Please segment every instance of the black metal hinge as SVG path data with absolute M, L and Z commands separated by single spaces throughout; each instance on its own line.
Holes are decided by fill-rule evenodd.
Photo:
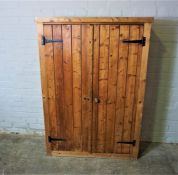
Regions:
M 120 141 L 116 143 L 123 144 L 130 144 L 134 146 L 135 146 L 136 142 L 136 140 L 132 140 L 134 141 Z
M 141 46 L 145 46 L 146 38 L 147 37 L 144 37 L 140 40 L 123 40 L 124 43 L 137 43 L 143 45 Z
M 66 139 L 62 138 L 53 138 L 49 136 L 48 137 L 48 142 L 57 141 L 66 141 Z
M 61 42 L 63 42 L 63 40 L 54 40 L 46 39 L 45 36 L 42 35 L 41 42 L 42 45 L 46 45 L 44 44 L 48 43 Z

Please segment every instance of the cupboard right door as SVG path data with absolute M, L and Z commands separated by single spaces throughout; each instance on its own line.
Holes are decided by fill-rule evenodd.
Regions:
M 137 101 L 138 86 L 140 70 L 141 56 L 143 46 L 138 43 L 126 43 L 122 40 L 141 40 L 143 37 L 143 25 L 103 25 L 99 24 L 94 26 L 93 65 L 93 99 L 92 140 L 92 152 L 101 153 L 108 153 L 131 154 L 135 142 L 133 138 L 135 127 L 136 99 Z

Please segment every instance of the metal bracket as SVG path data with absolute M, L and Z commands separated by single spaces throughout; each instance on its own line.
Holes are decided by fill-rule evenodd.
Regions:
M 48 43 L 61 42 L 63 42 L 63 40 L 54 40 L 46 39 L 44 35 L 42 35 L 41 42 L 42 45 L 46 45 L 44 44 Z
M 134 141 L 120 141 L 116 143 L 123 144 L 130 144 L 134 146 L 135 146 L 136 142 L 136 140 L 132 140 Z
M 146 38 L 147 37 L 144 37 L 140 40 L 123 40 L 124 43 L 137 43 L 143 45 L 141 46 L 145 46 Z
M 66 141 L 66 139 L 62 138 L 53 138 L 49 136 L 48 137 L 48 142 L 57 141 Z

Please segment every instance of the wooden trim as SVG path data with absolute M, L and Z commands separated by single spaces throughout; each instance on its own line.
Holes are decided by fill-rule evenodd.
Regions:
M 138 85 L 138 91 L 136 105 L 135 127 L 134 140 L 136 140 L 136 144 L 133 148 L 133 154 L 136 158 L 138 156 L 139 152 L 140 137 L 141 133 L 141 129 L 142 117 L 144 101 L 145 89 L 146 80 L 147 70 L 148 55 L 149 49 L 150 40 L 151 28 L 151 24 L 149 23 L 145 23 L 144 26 L 144 32 L 143 36 L 147 37 L 146 38 L 146 43 L 144 47 L 142 49 L 142 54 L 140 71 L 140 75 Z
M 119 23 L 135 23 L 133 24 L 140 23 L 152 23 L 153 21 L 153 17 L 36 17 L 35 20 L 36 23 L 62 23 L 73 24 L 90 23 L 108 23 L 106 24 L 112 23 L 110 24 Z
M 136 157 L 131 154 L 123 154 L 107 153 L 91 153 L 87 152 L 71 151 L 50 151 L 52 152 L 47 155 L 52 156 L 68 157 L 81 157 L 96 158 L 110 158 L 121 159 L 134 160 L 138 158 Z

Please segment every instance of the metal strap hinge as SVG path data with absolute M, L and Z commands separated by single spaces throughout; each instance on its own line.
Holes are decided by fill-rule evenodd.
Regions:
M 124 43 L 137 43 L 143 45 L 141 46 L 145 46 L 146 38 L 147 37 L 144 37 L 140 40 L 123 40 Z
M 49 136 L 48 137 L 48 142 L 57 141 L 66 141 L 66 139 L 62 138 L 53 138 Z
M 46 45 L 44 44 L 48 43 L 61 42 L 63 42 L 63 40 L 54 40 L 46 39 L 44 35 L 42 35 L 41 42 L 42 45 Z
M 136 142 L 136 140 L 132 140 L 134 141 L 120 141 L 116 143 L 123 144 L 130 144 L 134 146 L 135 146 Z

